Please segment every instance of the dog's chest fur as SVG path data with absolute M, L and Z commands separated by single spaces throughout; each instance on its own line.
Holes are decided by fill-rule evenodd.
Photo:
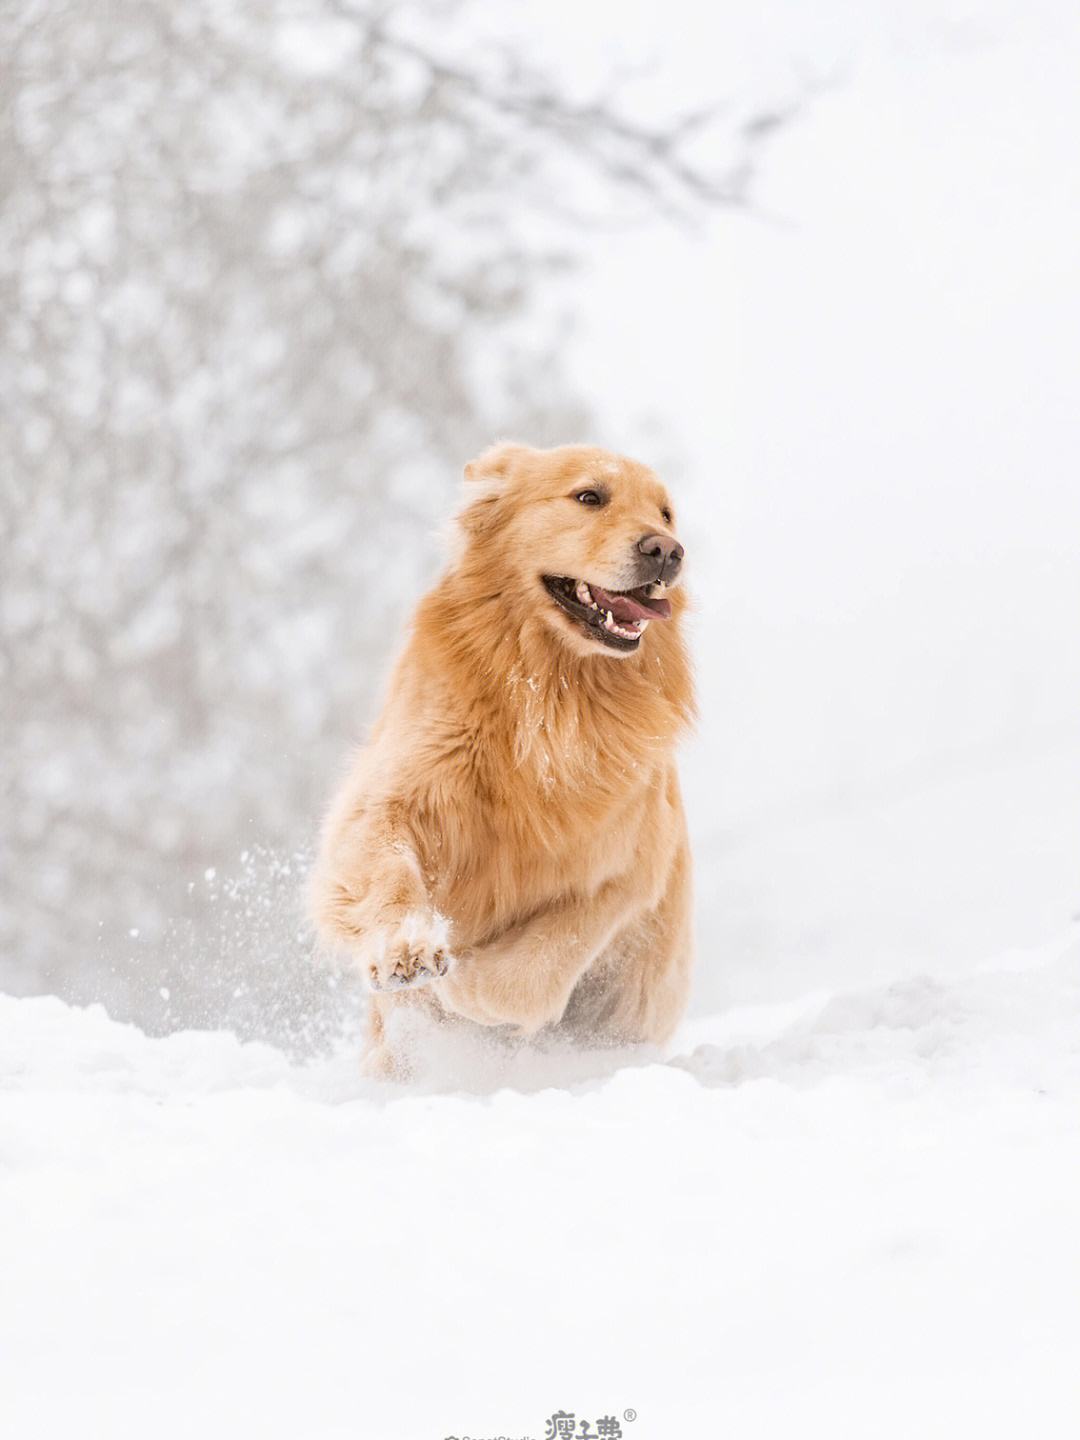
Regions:
M 606 882 L 632 871 L 651 834 L 664 834 L 659 812 L 670 803 L 671 762 L 667 747 L 631 737 L 591 695 L 571 692 L 568 686 L 534 684 L 510 676 L 507 706 L 484 714 L 445 712 L 434 735 L 429 730 L 416 820 L 422 849 L 421 860 L 439 906 L 452 920 L 457 934 L 472 944 L 567 896 L 568 882 L 578 895 L 594 895 Z

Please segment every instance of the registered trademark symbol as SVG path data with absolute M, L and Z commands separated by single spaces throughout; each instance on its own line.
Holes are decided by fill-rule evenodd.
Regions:
M 634 1422 L 637 1418 L 637 1412 L 632 1408 L 628 1408 L 623 1413 L 623 1419 L 628 1422 Z

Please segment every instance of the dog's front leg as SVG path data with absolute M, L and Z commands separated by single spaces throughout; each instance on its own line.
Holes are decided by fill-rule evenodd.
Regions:
M 406 821 L 407 808 L 385 799 L 375 805 L 344 807 L 328 821 L 313 881 L 313 909 L 322 937 L 335 947 L 346 950 L 375 991 L 389 991 L 419 985 L 444 977 L 452 964 L 447 923 L 434 908 Z
M 450 1011 L 484 1025 L 513 1024 L 526 1036 L 560 1020 L 578 981 L 611 940 L 619 923 L 625 923 L 629 906 L 628 886 L 613 881 L 596 895 L 563 902 L 460 957 L 452 972 L 439 982 L 435 992 L 439 1001 Z

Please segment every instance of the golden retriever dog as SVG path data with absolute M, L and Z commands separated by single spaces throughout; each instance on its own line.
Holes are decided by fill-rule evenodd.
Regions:
M 672 500 L 654 473 L 643 465 L 601 449 L 575 445 L 546 450 L 502 443 L 465 467 L 466 500 L 457 520 L 457 553 L 442 578 L 420 604 L 369 743 L 359 752 L 328 814 L 313 882 L 313 911 L 322 937 L 346 951 L 371 984 L 366 1068 L 381 1076 L 408 1074 L 408 1057 L 395 1051 L 389 1019 L 397 1007 L 419 1005 L 434 1016 L 533 1035 L 547 1027 L 594 1042 L 666 1041 L 686 1006 L 692 959 L 690 858 L 673 748 L 693 715 L 692 679 L 681 624 L 685 601 Z

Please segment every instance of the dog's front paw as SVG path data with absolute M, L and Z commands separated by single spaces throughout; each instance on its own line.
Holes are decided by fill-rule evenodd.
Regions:
M 404 917 L 399 925 L 383 927 L 372 939 L 366 959 L 368 984 L 373 991 L 390 991 L 421 986 L 447 976 L 454 961 L 449 949 L 448 927 L 444 918 L 436 914 L 425 915 L 413 913 Z
M 465 953 L 451 975 L 439 986 L 438 999 L 443 1008 L 453 1014 L 482 1025 L 491 1026 L 506 1023 L 491 1004 L 490 999 L 485 997 L 482 977 L 475 966 L 473 954 Z
M 527 1037 L 560 1020 L 569 996 L 556 992 L 550 977 L 544 974 L 541 965 L 524 963 L 515 953 L 501 954 L 492 946 L 480 951 L 463 954 L 460 963 L 438 989 L 438 1001 L 450 1012 L 485 1026 L 512 1026 L 519 1035 Z

